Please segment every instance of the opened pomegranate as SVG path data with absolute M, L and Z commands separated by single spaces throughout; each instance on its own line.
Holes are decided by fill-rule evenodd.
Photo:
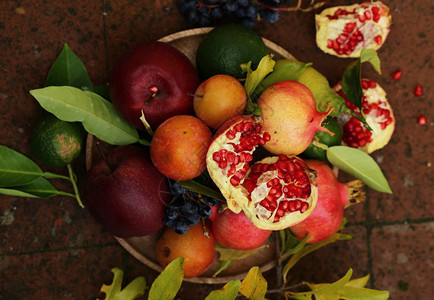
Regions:
M 362 109 L 368 124 L 373 131 L 368 130 L 360 121 L 353 117 L 342 115 L 339 120 L 343 124 L 343 143 L 351 147 L 358 148 L 368 153 L 371 153 L 376 150 L 383 148 L 390 140 L 395 128 L 395 120 L 392 108 L 389 103 L 386 97 L 386 93 L 377 82 L 367 79 L 361 79 L 363 93 L 362 100 Z M 333 89 L 344 98 L 348 107 L 353 111 L 361 115 L 359 108 L 350 102 L 348 100 L 343 93 L 340 82 Z
M 258 100 L 258 103 L 262 110 L 263 124 L 264 130 L 270 134 L 271 139 L 268 143 L 264 145 L 265 149 L 274 154 L 297 155 L 303 152 L 310 144 L 314 136 L 317 131 L 325 131 L 331 135 L 335 135 L 323 126 L 322 128 L 322 123 L 333 108 L 333 107 L 322 113 L 317 111 L 314 97 L 311 91 L 304 85 L 295 81 L 280 81 L 271 85 L 265 89 Z
M 233 212 L 237 213 L 243 210 L 246 216 L 259 228 L 267 230 L 277 230 L 289 227 L 305 219 L 315 206 L 317 196 L 316 175 L 304 163 L 301 159 L 295 156 L 280 155 L 266 158 L 249 166 L 253 158 L 253 153 L 257 146 L 266 144 L 270 139 L 270 135 L 262 129 L 262 121 L 259 117 L 243 115 L 228 121 L 217 133 L 208 151 L 207 158 L 207 168 L 211 177 L 226 199 L 228 206 Z
M 388 7 L 379 1 L 367 1 L 360 4 L 356 4 L 348 6 L 339 6 L 326 9 L 319 14 L 315 16 L 317 33 L 316 36 L 316 41 L 319 48 L 326 53 L 341 57 L 359 57 L 360 53 L 363 48 L 377 50 L 383 45 L 390 30 L 391 20 Z
M 365 200 L 364 184 L 359 180 L 355 180 L 348 183 L 342 183 L 338 181 L 331 168 L 324 162 L 316 160 L 306 160 L 305 162 L 309 167 L 317 172 L 318 192 L 318 201 L 313 211 L 306 219 L 292 227 L 290 229 L 297 239 L 302 240 L 310 233 L 307 243 L 316 243 L 326 239 L 335 233 L 341 225 L 343 219 L 344 209 L 349 205 L 361 202 Z

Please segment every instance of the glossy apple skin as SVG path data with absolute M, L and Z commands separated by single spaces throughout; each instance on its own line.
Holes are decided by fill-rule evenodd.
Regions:
M 149 235 L 158 231 L 163 227 L 163 218 L 166 204 L 169 200 L 167 180 L 162 174 L 157 171 L 144 151 L 134 146 L 129 145 L 115 148 L 106 156 L 107 162 L 102 159 L 92 166 L 86 174 L 84 192 L 84 201 L 92 216 L 108 231 L 116 236 L 124 238 Z
M 142 109 L 148 123 L 154 129 L 165 120 L 174 115 L 193 113 L 193 95 L 200 82 L 197 72 L 190 60 L 181 52 L 169 44 L 154 41 L 141 44 L 124 54 L 115 64 L 111 72 L 109 86 L 111 100 L 121 115 L 133 126 L 140 130 L 145 130 L 144 126 L 140 119 Z

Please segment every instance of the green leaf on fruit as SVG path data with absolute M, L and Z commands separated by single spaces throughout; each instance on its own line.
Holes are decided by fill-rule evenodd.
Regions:
M 230 281 L 226 284 L 221 289 L 212 291 L 205 299 L 206 300 L 233 300 L 237 298 L 239 289 L 241 285 L 241 281 L 239 280 L 233 280 L 235 281 Z
M 343 171 L 361 180 L 368 186 L 378 191 L 391 194 L 392 191 L 387 181 L 380 168 L 373 158 L 368 154 L 358 149 L 345 146 L 332 146 L 327 149 L 327 158 L 329 162 Z
M 64 195 L 72 197 L 76 197 L 74 195 L 66 192 L 58 191 L 49 181 L 42 177 L 41 177 L 36 180 L 26 185 L 10 187 L 6 188 L 0 188 L 0 193 L 12 196 L 24 197 L 37 198 L 47 198 L 52 197 L 58 195 Z
M 312 290 L 308 292 L 301 292 L 297 293 L 287 292 L 291 299 L 322 299 L 326 300 L 343 299 L 359 299 L 380 300 L 384 300 L 389 298 L 389 291 L 382 291 L 364 288 L 364 287 L 355 286 L 354 280 L 350 280 L 353 272 L 351 268 L 341 279 L 333 283 L 326 283 L 318 284 L 304 283 Z
M 225 199 L 220 192 L 218 192 L 213 189 L 199 183 L 193 180 L 189 180 L 185 181 L 178 181 L 177 183 L 184 187 L 185 188 L 193 192 L 213 198 L 218 200 L 225 201 L 227 201 Z
M 131 300 L 135 299 L 139 296 L 143 296 L 146 286 L 146 281 L 144 277 L 140 276 L 136 278 L 132 281 L 122 290 L 122 283 L 124 274 L 122 270 L 118 268 L 114 268 L 111 270 L 114 275 L 112 284 L 108 285 L 103 285 L 100 290 L 102 292 L 105 294 L 105 300 Z
M 30 159 L 24 155 L 3 145 L 0 145 L 0 187 L 6 187 L 21 186 L 29 184 L 35 181 L 39 178 L 43 176 L 43 172 L 37 164 Z
M 95 93 L 67 86 L 57 87 L 53 87 L 31 90 L 30 93 L 40 104 L 43 108 L 53 114 L 61 120 L 71 122 L 82 122 L 86 131 L 94 135 L 101 140 L 113 145 L 122 145 L 140 142 L 139 136 L 137 130 L 126 122 L 119 114 L 111 103 Z M 144 144 L 150 144 L 146 140 Z
M 169 300 L 174 299 L 180 288 L 184 277 L 183 265 L 184 261 L 184 257 L 179 257 L 168 264 L 165 268 L 155 280 L 151 286 L 149 294 L 148 300 Z
M 84 64 L 69 47 L 65 42 L 63 49 L 53 64 L 48 74 L 46 81 L 45 86 L 72 86 L 78 88 L 90 88 L 93 86 L 92 82 L 89 77 L 88 73 Z
M 341 83 L 343 92 L 346 97 L 351 103 L 355 105 L 362 111 L 362 102 L 363 92 L 361 82 L 361 63 L 366 62 L 370 62 L 376 71 L 381 74 L 380 60 L 376 51 L 369 49 L 363 49 L 359 58 L 355 61 L 350 64 L 346 69 L 343 75 Z
M 275 64 L 275 62 L 272 58 L 272 55 L 265 55 L 261 60 L 256 70 L 252 72 L 251 66 L 251 62 L 248 63 L 246 67 L 247 75 L 246 80 L 244 84 L 244 88 L 246 92 L 247 96 L 247 100 L 246 111 L 249 114 L 260 115 L 262 113 L 260 106 L 253 102 L 252 96 L 256 88 L 269 73 L 272 72 Z
M 248 273 L 244 279 L 241 283 L 241 288 L 240 286 L 239 292 L 247 298 L 253 300 L 261 300 L 265 299 L 265 295 L 267 291 L 267 282 L 263 276 L 258 266 L 255 266 L 250 269 Z

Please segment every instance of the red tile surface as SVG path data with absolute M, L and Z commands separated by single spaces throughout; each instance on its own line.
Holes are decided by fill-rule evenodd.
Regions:
M 362 76 L 376 80 L 386 91 L 397 120 L 396 130 L 389 145 L 372 155 L 381 167 L 393 191 L 393 195 L 383 194 L 368 188 L 368 201 L 348 209 L 344 212 L 349 221 L 347 231 L 353 235 L 353 241 L 341 241 L 326 247 L 302 259 L 291 274 L 292 282 L 307 281 L 329 282 L 337 280 L 352 266 L 356 278 L 372 272 L 371 287 L 390 291 L 392 299 L 429 299 L 434 292 L 432 284 L 433 272 L 432 260 L 433 236 L 433 150 L 432 130 L 434 117 L 432 107 L 433 68 L 432 61 L 433 42 L 432 9 L 426 1 L 384 1 L 391 9 L 393 23 L 391 32 L 385 44 L 378 52 L 382 62 L 382 75 L 376 74 L 367 64 L 362 66 Z M 193 27 L 177 10 L 177 0 L 145 1 L 60 1 L 2 0 L 0 4 L 0 68 L 0 143 L 32 157 L 28 140 L 33 125 L 43 113 L 38 103 L 27 93 L 30 89 L 42 87 L 50 67 L 65 42 L 84 62 L 94 83 L 98 85 L 106 83 L 111 65 L 115 59 L 135 44 L 160 38 L 168 34 Z M 102 284 L 111 281 L 110 269 L 115 266 L 125 269 L 125 283 L 140 275 L 144 275 L 150 284 L 158 274 L 142 264 L 121 248 L 114 239 L 93 220 L 86 210 L 80 209 L 73 198 L 34 199 L 0 196 L 0 299 L 95 299 Z M 281 13 L 281 20 L 277 24 L 259 23 L 256 30 L 265 37 L 281 45 L 301 61 L 314 63 L 314 67 L 327 77 L 331 85 L 338 82 L 350 60 L 324 54 L 315 45 L 314 14 L 319 11 L 308 13 Z M 204 299 L 211 290 L 222 287 L 184 283 L 179 294 L 180 299 Z M 83 154 L 75 165 L 81 183 L 85 172 Z M 265 274 L 271 288 L 276 288 L 277 277 L 274 269 Z M 424 89 L 424 94 L 418 98 L 413 95 L 413 89 L 418 82 Z M 54 181 L 57 188 L 72 192 L 71 186 L 65 182 Z M 425 114 L 429 122 L 424 126 L 417 125 L 417 116 Z M 391 74 L 399 68 L 404 72 L 399 81 L 394 81 Z M 66 174 L 66 169 L 44 168 L 44 170 Z M 327 5 L 349 4 L 349 1 L 337 0 Z M 350 181 L 352 177 L 341 173 L 340 181 Z
M 432 222 L 423 224 L 401 225 L 393 225 L 376 228 L 372 231 L 371 243 L 372 261 L 372 273 L 374 277 L 374 284 L 376 288 L 389 290 L 392 299 L 430 299 L 434 293 L 434 286 L 431 281 L 434 277 L 433 257 L 434 241 L 434 227 Z

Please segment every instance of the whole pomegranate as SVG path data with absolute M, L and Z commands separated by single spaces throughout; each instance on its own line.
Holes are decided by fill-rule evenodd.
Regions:
M 318 201 L 313 211 L 306 219 L 290 228 L 293 234 L 301 241 L 310 233 L 307 243 L 316 243 L 326 239 L 335 233 L 341 225 L 343 219 L 344 209 L 346 206 L 364 201 L 365 198 L 364 185 L 360 180 L 355 180 L 348 183 L 342 183 L 338 181 L 331 168 L 324 162 L 316 160 L 306 160 L 305 162 L 309 167 L 317 172 L 318 190 Z
M 229 209 L 236 213 L 243 210 L 245 214 L 258 228 L 266 230 L 279 230 L 295 224 L 306 218 L 315 205 L 317 197 L 316 175 L 305 164 L 301 159 L 295 156 L 280 155 L 266 158 L 249 166 L 253 159 L 253 153 L 258 145 L 265 145 L 270 139 L 270 134 L 263 130 L 261 117 L 243 115 L 230 120 L 220 128 L 208 150 L 207 159 L 207 168 L 211 177 L 226 199 Z
M 268 230 L 264 230 L 257 228 L 243 212 L 235 213 L 229 209 L 225 209 L 224 206 L 220 205 L 218 210 L 224 210 L 221 212 L 217 212 L 211 223 L 211 230 L 217 242 L 225 247 L 238 250 L 250 250 L 261 246 L 266 242 L 272 231 Z
M 331 111 L 331 109 L 323 113 L 317 112 L 314 96 L 308 88 L 299 82 L 293 81 L 280 81 L 271 85 L 263 92 L 258 100 L 258 103 L 262 110 L 263 126 L 263 130 L 269 133 L 271 138 L 269 142 L 264 145 L 265 149 L 274 154 L 297 155 L 301 153 L 308 147 L 317 131 L 323 131 L 333 135 L 329 130 L 321 126 L 322 122 Z
M 389 103 L 386 97 L 386 93 L 377 82 L 367 79 L 362 79 L 361 83 L 363 92 L 362 101 L 362 109 L 368 124 L 373 131 L 370 131 L 358 120 L 354 117 L 343 115 L 339 120 L 343 125 L 343 136 L 342 140 L 344 144 L 364 151 L 369 153 L 382 148 L 389 142 L 393 134 L 395 126 L 395 120 L 392 108 Z M 348 107 L 353 111 L 361 115 L 359 108 L 350 102 L 348 100 L 343 93 L 340 82 L 333 89 L 344 98 Z
M 316 36 L 316 42 L 319 48 L 326 53 L 341 57 L 359 57 L 363 48 L 377 50 L 383 45 L 390 30 L 391 20 L 388 7 L 379 1 L 367 1 L 360 4 L 356 4 L 348 6 L 339 6 L 333 7 L 323 10 L 320 14 L 315 16 L 317 33 Z

